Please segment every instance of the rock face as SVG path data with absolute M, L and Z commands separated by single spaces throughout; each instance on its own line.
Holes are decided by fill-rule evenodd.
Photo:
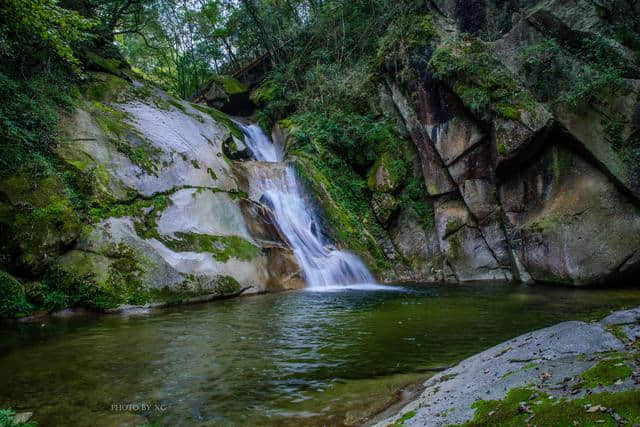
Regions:
M 472 419 L 477 411 L 472 405 L 476 402 L 504 399 L 512 389 L 529 388 L 531 398 L 524 399 L 526 412 L 532 415 L 543 401 L 550 398 L 557 404 L 562 399 L 577 399 L 605 391 L 614 393 L 636 388 L 638 349 L 632 343 L 638 339 L 640 312 L 639 308 L 614 313 L 598 323 L 587 323 L 576 321 L 564 322 L 551 327 L 522 335 L 469 358 L 454 367 L 432 377 L 424 385 L 424 390 L 418 398 L 401 409 L 399 414 L 376 425 L 383 426 L 392 424 L 403 416 L 404 426 L 437 426 L 458 425 Z M 615 368 L 621 369 L 617 375 L 602 373 Z M 522 403 L 514 401 L 515 409 Z M 514 413 L 522 413 L 524 409 Z
M 304 284 L 298 273 L 299 269 L 290 251 L 280 237 L 268 228 L 268 218 L 257 216 L 265 211 L 264 206 L 256 206 L 240 188 L 230 160 L 226 156 L 229 150 L 230 141 L 234 142 L 234 153 L 240 157 L 243 150 L 240 133 L 226 116 L 218 111 L 172 98 L 162 92 L 136 83 L 130 85 L 116 77 L 98 74 L 94 76 L 96 86 L 104 86 L 101 98 L 88 102 L 77 110 L 65 126 L 66 134 L 59 149 L 60 157 L 83 173 L 95 176 L 93 184 L 94 223 L 84 227 L 83 234 L 70 225 L 67 233 L 57 233 L 60 242 L 43 237 L 49 245 L 68 246 L 56 262 L 65 270 L 79 274 L 92 274 L 99 285 L 107 286 L 114 272 L 122 268 L 122 259 L 133 257 L 132 271 L 141 287 L 178 295 L 233 294 L 243 290 L 248 293 L 302 288 Z
M 616 35 L 617 22 L 637 31 L 626 15 L 638 12 L 637 7 L 621 1 L 603 4 L 586 1 L 510 1 L 479 0 L 463 7 L 461 2 L 444 0 L 432 2 L 430 19 L 435 35 L 410 54 L 403 65 L 386 64 L 388 78 L 379 88 L 380 110 L 398 125 L 399 133 L 409 135 L 416 149 L 429 199 L 424 203 L 432 209 L 433 233 L 408 233 L 397 226 L 408 227 L 406 217 L 394 220 L 391 199 L 378 194 L 394 195 L 394 183 L 380 158 L 369 173 L 369 187 L 375 194 L 372 203 L 376 218 L 393 241 L 395 251 L 385 251 L 391 260 L 407 252 L 406 272 L 397 274 L 429 281 L 433 276 L 425 272 L 437 270 L 444 281 L 512 280 L 585 285 L 631 279 L 640 269 L 640 186 L 640 68 L 635 44 Z

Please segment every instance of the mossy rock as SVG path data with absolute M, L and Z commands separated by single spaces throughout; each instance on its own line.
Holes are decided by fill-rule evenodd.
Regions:
M 41 272 L 51 259 L 57 256 L 77 238 L 83 229 L 82 224 L 68 197 L 66 188 L 55 175 L 47 175 L 39 178 L 23 172 L 0 181 L 0 227 L 3 231 L 11 257 L 11 263 L 16 268 L 24 270 L 30 274 Z
M 393 156 L 391 153 L 383 153 L 376 161 L 369 171 L 367 178 L 367 185 L 371 191 L 384 192 L 393 192 L 403 183 L 406 173 L 406 172 L 403 168 L 404 164 Z
M 236 138 L 231 134 L 223 143 L 222 148 L 224 155 L 228 158 L 232 160 L 246 160 L 251 158 L 251 154 L 248 148 L 244 142 L 240 139 Z
M 12 318 L 26 316 L 33 308 L 27 301 L 23 287 L 14 277 L 5 272 L 0 270 L 0 318 Z
M 228 95 L 234 95 L 244 93 L 248 91 L 248 88 L 243 84 L 230 75 L 214 75 L 208 80 L 207 86 L 208 88 L 211 84 L 215 84 L 222 88 L 223 91 Z
M 241 131 L 231 119 L 228 115 L 215 108 L 210 107 L 199 104 L 190 104 L 193 108 L 205 114 L 207 114 L 215 121 L 223 125 L 230 131 L 231 135 L 239 139 L 243 139 L 243 135 Z
M 386 193 L 374 193 L 371 204 L 374 213 L 376 217 L 381 224 L 387 224 L 399 205 L 398 201 L 391 195 Z
M 82 55 L 88 68 L 108 73 L 130 80 L 131 68 L 128 63 L 123 60 L 116 58 L 106 58 L 95 53 L 95 52 L 88 50 L 83 50 Z
M 216 260 L 222 262 L 226 262 L 233 258 L 244 261 L 251 261 L 262 253 L 261 249 L 257 247 L 248 241 L 238 236 L 216 236 L 190 233 L 175 232 L 176 240 L 162 239 L 163 243 L 172 250 L 182 252 L 191 251 L 211 253 Z
M 530 388 L 516 388 L 509 391 L 503 400 L 479 400 L 472 405 L 475 410 L 474 419 L 460 425 L 465 427 L 490 425 L 511 426 L 520 426 L 530 424 L 534 424 L 542 426 L 568 426 L 572 425 L 587 426 L 599 425 L 612 426 L 621 425 L 615 418 L 613 414 L 623 418 L 629 425 L 634 425 L 640 422 L 640 390 L 631 390 L 612 393 L 608 392 L 589 395 L 583 398 L 572 399 L 552 398 L 546 393 Z M 607 409 L 601 411 L 588 411 L 587 408 L 600 406 Z M 528 410 L 523 410 L 523 405 Z

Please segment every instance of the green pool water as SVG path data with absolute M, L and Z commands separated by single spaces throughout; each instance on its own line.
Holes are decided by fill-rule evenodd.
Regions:
M 396 400 L 401 388 L 425 378 L 435 369 L 444 367 L 516 335 L 565 320 L 598 318 L 613 310 L 640 304 L 640 289 L 601 289 L 589 290 L 501 284 L 447 286 L 405 286 L 379 291 L 303 292 L 256 296 L 128 316 L 99 316 L 52 320 L 2 327 L 0 347 L 0 408 L 12 407 L 16 411 L 32 411 L 40 425 L 139 425 L 147 422 L 162 425 L 331 425 L 356 424 Z

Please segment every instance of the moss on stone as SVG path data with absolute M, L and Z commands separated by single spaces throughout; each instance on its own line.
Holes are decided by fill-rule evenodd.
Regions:
M 597 364 L 580 375 L 584 381 L 582 386 L 592 388 L 600 385 L 605 386 L 610 385 L 621 379 L 629 377 L 633 371 L 628 365 L 625 358 L 610 358 L 598 362 Z
M 198 104 L 190 104 L 193 108 L 210 116 L 217 122 L 221 124 L 227 128 L 233 136 L 242 139 L 243 135 L 239 128 L 235 124 L 228 115 L 214 108 L 213 108 Z
M 187 114 L 186 109 L 183 104 L 179 101 L 173 98 L 169 98 L 167 102 L 174 107 L 180 111 L 185 114 Z
M 405 425 L 405 422 L 411 419 L 416 416 L 416 411 L 408 411 L 408 412 L 402 415 L 392 426 L 393 427 L 401 427 Z
M 213 75 L 209 80 L 207 86 L 212 83 L 214 83 L 221 87 L 227 95 L 234 95 L 244 93 L 248 91 L 248 88 L 233 77 L 229 75 Z
M 624 325 L 611 325 L 606 327 L 607 332 L 608 331 L 622 342 L 625 343 L 629 340 L 627 336 L 624 332 Z
M 262 253 L 261 249 L 241 237 L 235 236 L 219 236 L 180 232 L 175 233 L 176 239 L 171 239 L 163 238 L 162 241 L 166 246 L 175 251 L 187 251 L 206 252 L 211 253 L 216 260 L 222 262 L 227 262 L 229 259 L 234 258 L 244 261 L 250 261 Z
M 89 110 L 99 127 L 120 152 L 127 156 L 130 160 L 148 174 L 152 174 L 157 175 L 158 169 L 158 161 L 161 151 L 149 141 L 132 125 L 130 117 L 126 112 L 119 110 L 98 101 L 93 101 L 90 105 Z
M 406 163 L 397 155 L 401 153 L 383 152 L 378 158 L 369 171 L 367 177 L 367 185 L 371 191 L 387 192 L 391 192 L 397 189 L 404 179 L 406 172 Z
M 5 243 L 10 249 L 11 256 L 17 258 L 17 264 L 35 272 L 39 271 L 51 257 L 55 257 L 62 249 L 73 241 L 78 236 L 82 229 L 80 218 L 74 209 L 69 198 L 66 188 L 57 176 L 48 173 L 43 176 L 32 176 L 26 172 L 21 174 L 8 177 L 0 182 L 0 195 L 4 201 L 0 201 L 0 227 L 4 228 L 7 236 L 11 236 L 11 240 Z
M 122 99 L 123 94 L 128 90 L 130 83 L 123 79 L 115 75 L 100 73 L 92 73 L 90 82 L 86 85 L 86 96 L 90 101 L 105 102 L 110 102 Z
M 589 426 L 593 425 L 614 426 L 619 425 L 611 413 L 615 412 L 628 423 L 633 424 L 640 422 L 640 390 L 634 390 L 612 393 L 604 393 L 592 394 L 583 398 L 570 400 L 566 399 L 552 399 L 549 395 L 538 390 L 526 388 L 517 388 L 509 391 L 503 400 L 478 400 L 472 406 L 475 410 L 474 419 L 460 425 L 467 427 L 492 425 L 509 426 L 519 426 L 530 424 L 545 426 Z M 587 407 L 600 405 L 613 411 L 609 412 L 587 412 Z M 526 405 L 531 413 L 520 409 L 522 404 Z
M 490 112 L 497 116 L 512 120 L 519 120 L 522 111 L 526 111 L 531 113 L 535 111 L 536 100 L 521 86 L 516 79 L 494 56 L 489 45 L 476 38 L 467 37 L 459 39 L 450 39 L 439 46 L 434 53 L 429 63 L 436 77 L 445 80 L 460 98 L 468 109 L 488 119 Z
M 458 231 L 447 238 L 448 247 L 446 253 L 448 259 L 455 260 L 459 259 L 464 253 L 462 246 L 462 232 Z
M 349 174 L 349 169 L 332 169 L 322 168 L 326 165 L 319 159 L 299 152 L 295 164 L 297 173 L 311 190 L 331 227 L 337 241 L 342 243 L 366 260 L 372 270 L 378 272 L 390 269 L 390 264 L 373 236 L 383 232 L 375 217 L 369 202 L 362 191 L 362 187 L 366 188 L 366 184 L 357 176 Z M 345 179 L 350 181 L 351 185 L 342 185 Z M 353 191 L 353 185 L 360 187 L 360 191 Z M 345 175 L 335 176 L 341 173 Z M 328 176 L 324 173 L 333 175 Z
M 163 287 L 159 289 L 149 289 L 149 299 L 153 301 L 160 302 L 170 305 L 175 305 L 183 303 L 193 298 L 204 296 L 217 296 L 222 297 L 236 294 L 242 290 L 240 283 L 231 276 L 219 276 L 213 279 L 205 276 L 189 275 L 184 275 L 184 281 L 176 288 Z

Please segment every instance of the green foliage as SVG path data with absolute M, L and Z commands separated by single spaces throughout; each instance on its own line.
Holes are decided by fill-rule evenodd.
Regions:
M 418 216 L 425 231 L 430 232 L 434 230 L 434 215 L 431 203 L 428 201 L 427 194 L 424 182 L 422 178 L 417 178 L 414 176 L 410 176 L 398 197 L 401 206 L 412 209 L 415 211 Z
M 30 313 L 33 307 L 27 302 L 22 285 L 15 279 L 7 273 L 0 270 L 0 318 L 10 318 L 21 317 Z
M 30 78 L 14 77 L 3 70 L 0 65 L 0 176 L 5 176 L 31 164 L 38 164 L 43 157 L 53 161 L 52 148 L 56 142 L 57 123 L 59 111 L 69 111 L 74 105 L 73 92 L 69 76 L 63 72 L 59 72 L 44 74 L 36 74 Z
M 36 306 L 38 310 L 53 311 L 71 307 L 86 307 L 100 310 L 106 308 L 114 307 L 113 297 L 94 283 L 92 275 L 80 275 L 69 272 L 56 267 L 51 267 L 43 276 L 39 281 L 31 284 L 26 291 L 29 301 Z
M 95 24 L 76 12 L 60 7 L 55 0 L 4 0 L 0 5 L 0 54 L 8 56 L 12 60 L 22 63 L 27 59 L 32 59 L 37 55 L 43 57 L 55 55 L 55 58 L 74 65 L 79 65 L 78 61 L 74 54 L 74 46 L 89 37 L 87 31 Z M 39 52 L 29 51 L 30 48 L 37 48 Z
M 364 171 L 384 152 L 398 153 L 401 142 L 395 133 L 392 123 L 382 120 L 375 120 L 371 116 L 335 109 L 320 115 L 312 113 L 303 113 L 296 115 L 291 119 L 299 126 L 295 136 L 307 151 L 315 149 L 321 151 L 321 147 L 328 149 L 358 170 Z M 405 169 L 400 165 L 393 165 L 397 169 Z
M 564 67 L 570 66 L 562 58 L 562 50 L 558 43 L 553 39 L 545 39 L 540 42 L 527 47 L 520 53 L 519 60 L 522 67 L 528 79 L 531 88 L 541 101 L 545 102 L 556 98 L 558 94 L 566 85 L 566 80 L 563 76 L 565 72 Z
M 409 57 L 410 51 L 418 47 L 428 46 L 432 40 L 439 35 L 433 25 L 433 20 L 431 14 L 422 15 L 402 14 L 387 27 L 386 31 L 378 40 L 376 58 L 379 63 L 390 63 L 397 64 L 404 63 Z
M 434 72 L 435 77 L 447 81 L 465 105 L 473 112 L 485 117 L 491 112 L 501 117 L 514 120 L 519 119 L 521 111 L 532 111 L 535 105 L 534 100 L 519 85 L 514 78 L 497 60 L 493 55 L 488 45 L 475 38 L 462 39 L 444 43 L 436 49 L 429 63 Z
M 520 53 L 519 60 L 531 89 L 542 102 L 565 102 L 574 109 L 595 100 L 623 94 L 626 87 L 623 77 L 630 72 L 630 65 L 605 38 L 595 35 L 582 38 L 578 45 L 563 44 L 552 38 L 545 39 L 540 42 L 527 47 Z
M 17 414 L 11 409 L 0 409 L 0 427 L 36 427 L 38 423 L 31 421 L 24 423 L 16 423 L 14 420 L 14 416 Z

